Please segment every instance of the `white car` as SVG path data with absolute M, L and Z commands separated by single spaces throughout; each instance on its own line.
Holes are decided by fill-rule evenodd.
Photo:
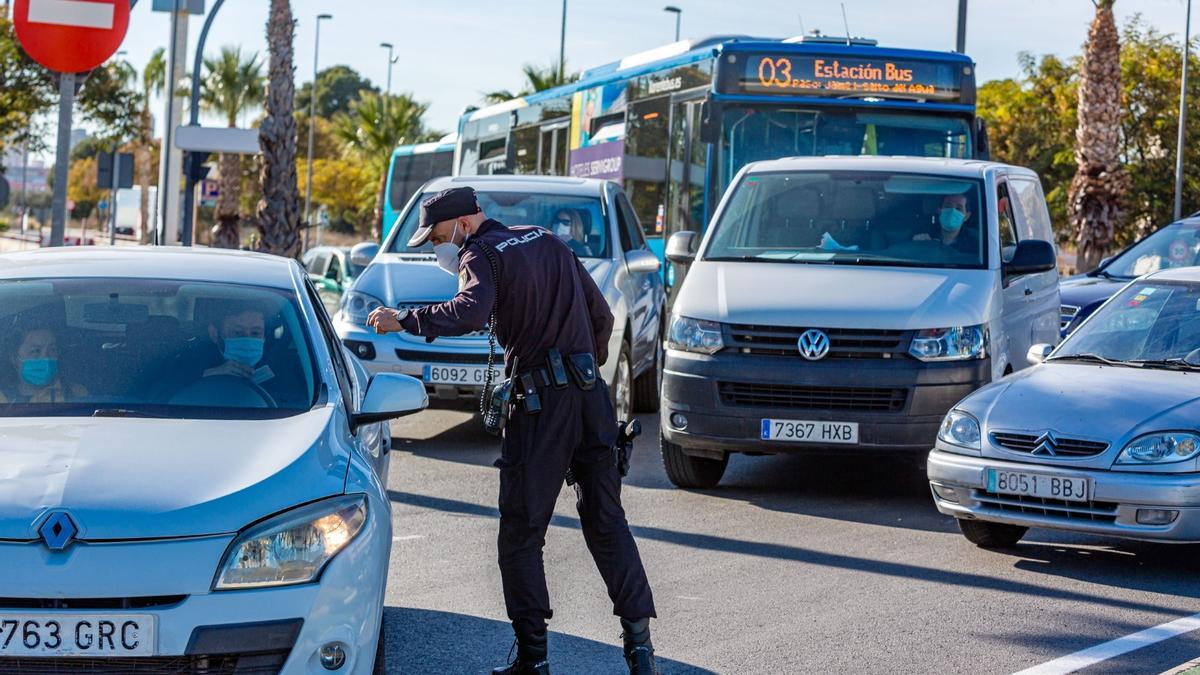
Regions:
M 0 672 L 365 673 L 382 672 L 382 614 L 392 531 L 390 504 L 385 489 L 390 438 L 384 420 L 418 411 L 428 403 L 422 383 L 401 375 L 368 375 L 340 344 L 309 277 L 296 261 L 250 253 L 149 249 L 58 249 L 0 256 L 0 569 Z

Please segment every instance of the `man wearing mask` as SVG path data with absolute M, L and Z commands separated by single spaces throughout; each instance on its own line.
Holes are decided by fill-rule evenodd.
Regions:
M 226 375 L 243 377 L 249 379 L 266 379 L 267 373 L 259 367 L 264 358 L 265 332 L 264 312 L 256 306 L 245 304 L 223 309 L 222 315 L 209 323 L 208 332 L 212 347 L 208 349 L 204 363 L 203 377 Z
M 543 563 L 544 538 L 568 469 L 575 475 L 581 529 L 623 628 L 625 660 L 633 675 L 656 674 L 648 618 L 656 616 L 651 591 L 620 500 L 620 474 L 613 458 L 618 426 L 605 382 L 596 377 L 597 365 L 605 361 L 614 319 L 599 289 L 568 246 L 547 230 L 535 227 L 509 227 L 488 218 L 479 208 L 474 190 L 464 187 L 446 190 L 421 203 L 420 226 L 408 244 L 411 249 L 432 241 L 440 267 L 459 278 L 459 292 L 451 301 L 411 311 L 378 308 L 367 321 L 379 333 L 404 331 L 429 338 L 458 335 L 481 329 L 494 316 L 494 331 L 505 352 L 506 375 L 518 382 L 525 398 L 516 401 L 504 431 L 500 460 L 498 559 L 507 611 L 518 645 L 516 661 L 492 672 L 506 675 L 549 674 L 546 621 L 552 617 Z
M 938 241 L 962 253 L 974 255 L 977 253 L 977 240 L 973 235 L 965 233 L 965 226 L 969 221 L 972 214 L 969 210 L 966 196 L 962 194 L 952 194 L 945 197 L 937 214 L 938 228 L 936 234 L 921 233 L 914 236 L 913 241 Z

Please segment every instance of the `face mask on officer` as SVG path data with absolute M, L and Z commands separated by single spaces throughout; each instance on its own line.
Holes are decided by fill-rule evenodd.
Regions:
M 459 229 L 459 223 L 456 219 L 454 228 L 448 240 L 445 242 L 433 245 L 434 251 L 438 264 L 443 270 L 452 275 L 457 276 L 459 271 L 459 256 L 462 244 L 457 241 L 457 237 Z

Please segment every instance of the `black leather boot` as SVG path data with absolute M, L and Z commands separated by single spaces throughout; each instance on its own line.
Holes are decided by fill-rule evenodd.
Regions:
M 508 665 L 493 669 L 493 675 L 550 675 L 548 656 L 547 634 L 544 630 L 537 633 L 525 636 L 518 635 L 515 645 L 518 657 Z
M 621 622 L 623 629 L 624 655 L 631 675 L 658 675 L 654 654 L 654 650 L 650 638 L 649 619 L 645 618 L 633 621 L 622 618 Z

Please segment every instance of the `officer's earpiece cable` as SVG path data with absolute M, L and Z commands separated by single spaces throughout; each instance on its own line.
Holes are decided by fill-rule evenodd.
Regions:
M 488 328 L 488 338 L 489 350 L 484 385 L 480 398 L 479 405 L 481 415 L 487 415 L 486 397 L 494 382 L 494 366 L 496 347 L 496 334 L 497 310 L 500 300 L 500 282 L 499 265 L 495 252 L 489 244 L 473 239 L 470 243 L 478 246 L 487 260 L 491 269 L 495 296 L 490 312 Z

